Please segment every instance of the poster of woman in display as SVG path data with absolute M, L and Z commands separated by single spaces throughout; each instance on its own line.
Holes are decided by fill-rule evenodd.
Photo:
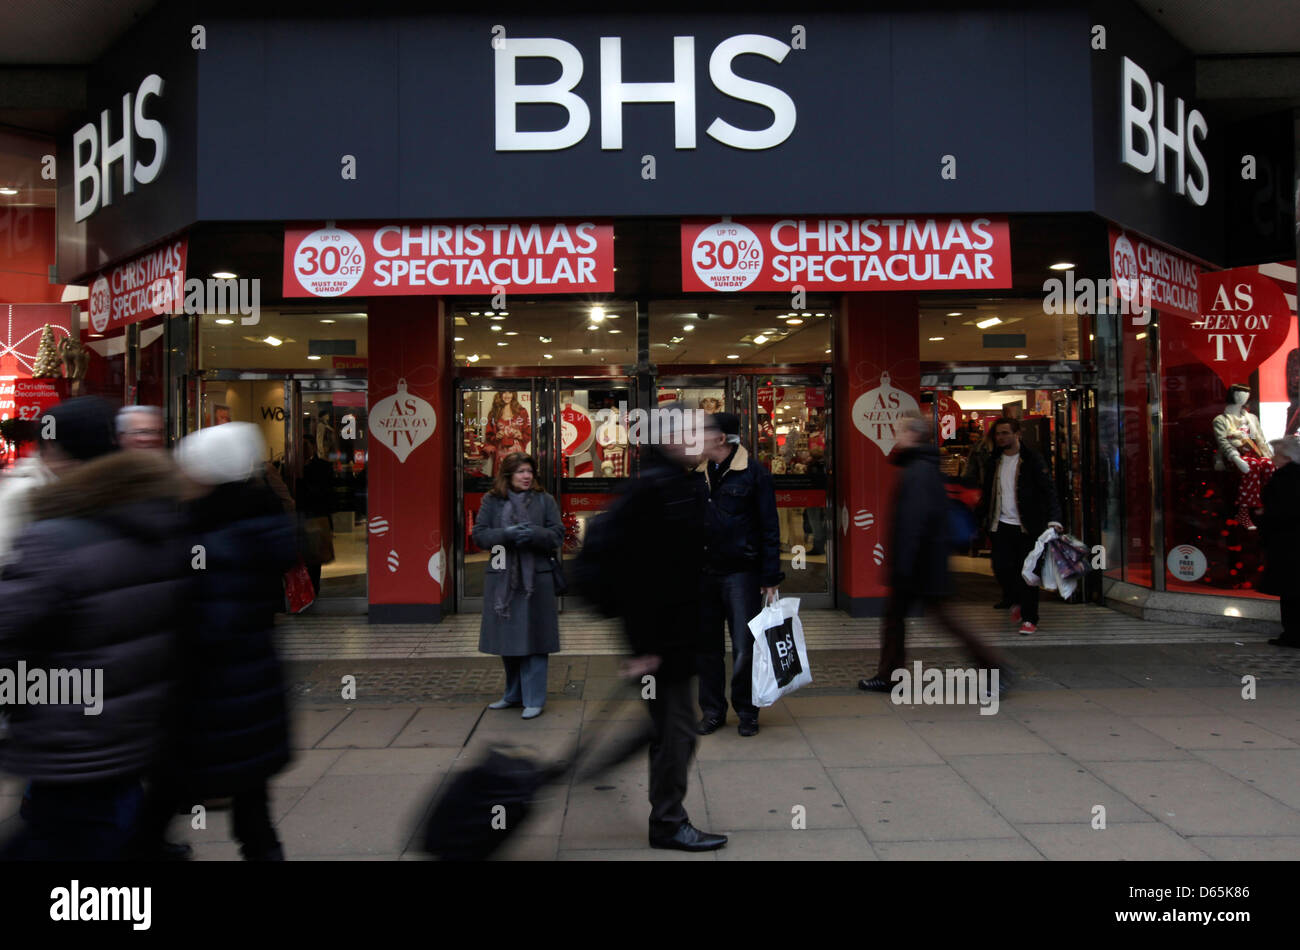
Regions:
M 493 457 L 492 467 L 493 473 L 499 460 L 514 452 L 527 453 L 531 435 L 530 412 L 518 403 L 516 391 L 505 391 L 495 394 L 485 427 L 484 450 Z

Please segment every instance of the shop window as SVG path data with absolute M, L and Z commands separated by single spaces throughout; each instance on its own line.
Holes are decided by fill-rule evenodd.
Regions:
M 832 297 L 810 297 L 805 307 L 791 310 L 788 299 L 776 295 L 756 297 L 710 297 L 650 303 L 650 327 L 651 359 L 662 368 L 677 364 L 756 365 L 808 364 L 830 362 L 831 352 Z
M 365 313 L 301 312 L 263 309 L 258 323 L 244 326 L 239 315 L 202 315 L 196 318 L 199 322 L 199 368 L 203 370 L 272 371 L 349 370 L 365 369 L 367 353 L 367 322 Z
M 635 303 L 624 300 L 557 300 L 537 301 L 512 300 L 506 310 L 497 310 L 484 301 L 459 301 L 452 307 L 455 359 L 458 366 L 549 366 L 636 363 L 637 336 Z

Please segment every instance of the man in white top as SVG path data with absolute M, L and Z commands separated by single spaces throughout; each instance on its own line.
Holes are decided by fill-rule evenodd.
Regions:
M 989 466 L 977 517 L 992 539 L 992 557 L 994 572 L 1002 589 L 1002 600 L 994 606 L 1000 609 L 1011 608 L 1013 622 L 1018 623 L 1022 636 L 1037 632 L 1039 589 L 1025 584 L 1021 571 L 1026 558 L 1043 532 L 1050 526 L 1062 531 L 1060 508 L 1050 474 L 1042 456 L 1021 441 L 1019 420 L 1003 417 L 994 424 L 995 463 Z

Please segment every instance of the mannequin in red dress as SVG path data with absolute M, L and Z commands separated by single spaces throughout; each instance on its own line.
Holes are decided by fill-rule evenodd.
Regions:
M 517 394 L 511 390 L 495 394 L 485 429 L 485 450 L 493 455 L 492 470 L 494 474 L 499 461 L 513 452 L 526 453 L 531 436 L 530 412 L 517 402 Z

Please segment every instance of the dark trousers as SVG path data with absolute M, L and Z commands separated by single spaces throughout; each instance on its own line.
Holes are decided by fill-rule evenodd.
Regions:
M 1035 545 L 1037 539 L 1028 535 L 1018 526 L 1002 523 L 997 531 L 992 532 L 992 559 L 994 572 L 1002 590 L 1003 600 L 1021 606 L 1022 620 L 1037 625 L 1039 618 L 1039 588 L 1025 584 L 1022 574 L 1024 561 Z
M 322 564 L 310 564 L 309 562 L 306 566 L 316 597 L 320 595 L 321 587 Z
M 237 792 L 233 795 L 231 804 L 232 836 L 240 843 L 242 856 L 247 860 L 265 860 L 267 853 L 280 848 L 280 843 L 270 819 L 267 783 L 263 781 L 259 784 Z
M 888 682 L 894 670 L 905 666 L 905 618 L 914 604 L 921 601 L 947 631 L 962 642 L 973 657 L 978 668 L 1006 670 L 1006 666 L 1001 657 L 952 614 L 947 603 L 941 598 L 924 598 L 906 591 L 892 590 L 889 595 L 882 620 L 882 640 L 880 660 L 876 675 Z
M 695 750 L 696 736 L 690 678 L 660 674 L 656 684 L 655 697 L 647 702 L 655 733 L 649 748 L 649 798 L 651 806 L 650 831 L 651 836 L 671 836 L 688 818 L 684 805 L 690 762 Z
M 726 575 L 706 574 L 703 579 L 701 629 L 702 642 L 706 647 L 698 658 L 699 703 L 703 716 L 723 719 L 726 711 L 725 652 L 724 626 L 729 629 L 733 656 L 733 673 L 731 683 L 732 706 L 742 720 L 757 720 L 759 710 L 752 702 L 752 670 L 753 638 L 747 623 L 760 612 L 762 599 L 758 576 L 753 573 L 735 573 Z
M 1283 627 L 1283 631 L 1280 638 L 1290 643 L 1300 643 L 1300 595 L 1282 595 L 1280 599 L 1281 622 Z
M 143 793 L 139 780 L 132 778 L 70 784 L 31 783 L 26 792 L 19 812 L 26 825 L 0 851 L 0 859 L 18 861 L 113 861 L 127 859 L 140 814 Z

